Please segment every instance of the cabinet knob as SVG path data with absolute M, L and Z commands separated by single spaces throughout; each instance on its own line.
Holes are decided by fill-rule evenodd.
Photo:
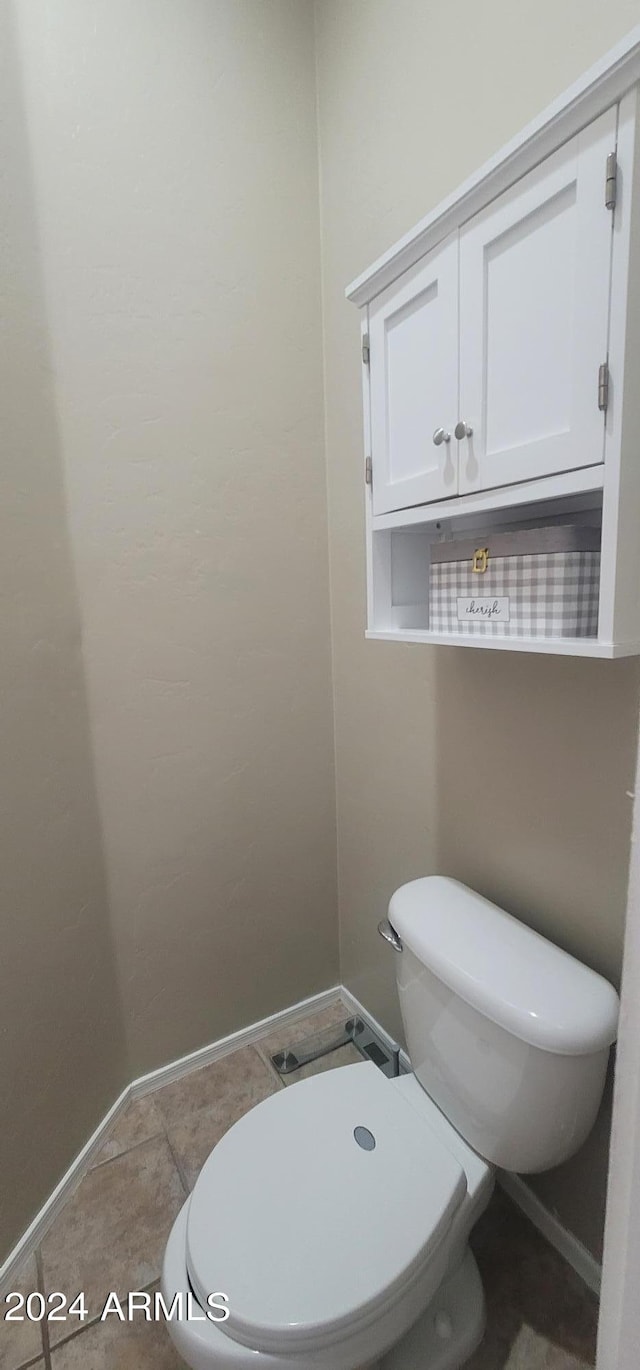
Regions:
M 459 420 L 455 427 L 454 433 L 457 440 L 471 437 L 473 433 L 473 429 L 464 420 Z
M 450 442 L 451 434 L 443 428 L 439 427 L 433 432 L 433 442 L 436 446 Z

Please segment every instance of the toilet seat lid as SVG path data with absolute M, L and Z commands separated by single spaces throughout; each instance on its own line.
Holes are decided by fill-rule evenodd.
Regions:
M 263 1101 L 238 1121 L 213 1149 L 197 1181 L 190 1204 L 187 1234 L 187 1265 L 193 1289 L 203 1308 L 214 1291 L 228 1294 L 229 1317 L 223 1331 L 244 1345 L 267 1352 L 307 1350 L 330 1344 L 348 1332 L 366 1326 L 380 1306 L 426 1264 L 448 1228 L 467 1190 L 464 1173 L 456 1158 L 373 1064 L 363 1063 L 340 1068 L 289 1087 Z

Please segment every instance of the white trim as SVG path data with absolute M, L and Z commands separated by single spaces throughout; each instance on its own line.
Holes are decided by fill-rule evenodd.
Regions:
M 345 293 L 348 299 L 360 306 L 366 304 L 418 261 L 440 241 L 541 161 L 562 142 L 567 140 L 621 98 L 640 78 L 640 27 L 636 27 L 557 99 L 439 205 L 348 286 Z
M 341 985 L 312 996 L 135 1080 L 125 1088 L 90 1137 L 0 1268 L 0 1298 L 8 1291 L 24 1263 L 35 1251 L 61 1210 L 91 1166 L 113 1124 L 129 1102 L 203 1067 L 242 1047 L 258 1041 L 275 1027 L 289 1025 L 342 999 Z
M 543 1236 L 573 1268 L 595 1294 L 599 1295 L 602 1271 L 601 1266 L 584 1245 L 567 1229 L 553 1213 L 548 1210 L 520 1176 L 500 1171 L 497 1176 L 497 1182 L 517 1207 L 524 1213 Z
M 439 633 L 424 629 L 399 628 L 384 630 L 366 630 L 364 635 L 367 640 L 412 643 L 482 649 L 601 659 L 613 659 L 640 654 L 640 642 L 631 641 L 614 643 L 602 642 L 595 638 L 555 638 L 486 637 L 469 633 Z
M 590 500 L 587 496 L 604 491 L 604 462 L 593 466 L 552 476 L 516 483 L 496 489 L 478 491 L 463 495 L 452 496 L 447 500 L 410 507 L 371 517 L 371 525 L 373 532 L 440 521 L 451 518 L 471 517 L 504 510 L 509 514 L 516 506 L 540 504 L 565 497 L 573 503 L 577 496 L 582 495 L 581 507 L 589 508 L 598 505 L 598 499 Z
M 341 986 L 336 986 L 310 997 L 200 1049 L 134 1080 L 131 1086 L 131 1098 L 138 1098 L 210 1064 L 243 1047 L 253 1044 L 272 1031 L 274 1027 L 290 1025 L 312 1013 L 329 1007 L 341 999 Z
M 124 1109 L 130 1098 L 131 1086 L 126 1086 L 74 1160 L 27 1229 L 0 1268 L 0 1297 L 4 1296 L 25 1262 L 34 1252 L 50 1227 L 92 1164 L 113 1124 Z
M 638 1049 L 640 1027 L 640 751 L 637 756 L 621 999 L 616 1066 L 605 1234 L 602 1295 L 597 1354 L 597 1370 L 637 1370 L 640 1332 L 640 1306 L 638 1296 L 640 1268 L 640 1058 Z

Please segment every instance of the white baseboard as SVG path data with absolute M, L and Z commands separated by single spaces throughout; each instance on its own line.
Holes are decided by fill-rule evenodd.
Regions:
M 0 1297 L 4 1297 L 24 1263 L 36 1250 L 49 1228 L 89 1169 L 103 1144 L 113 1124 L 130 1099 L 131 1087 L 127 1086 L 106 1114 L 27 1229 L 0 1268 Z
M 308 998 L 215 1042 L 151 1072 L 133 1081 L 130 1087 L 131 1097 L 138 1098 L 214 1062 L 228 1054 L 256 1042 L 276 1028 L 290 1025 L 314 1012 L 318 1012 L 339 1001 L 343 995 L 339 985 Z
M 599 1295 L 601 1282 L 601 1266 L 595 1258 L 579 1240 L 565 1228 L 556 1216 L 549 1211 L 521 1177 L 504 1172 L 499 1172 L 497 1179 L 500 1186 L 547 1240 L 572 1267 L 594 1293 Z
M 100 1123 L 0 1268 L 0 1299 L 10 1289 L 20 1269 L 37 1248 L 57 1216 L 92 1164 L 113 1124 L 131 1099 L 137 1098 L 217 1060 L 239 1048 L 253 1043 L 277 1027 L 284 1027 L 339 1001 L 342 996 L 341 986 L 337 985 L 272 1015 L 133 1081 L 126 1087 Z

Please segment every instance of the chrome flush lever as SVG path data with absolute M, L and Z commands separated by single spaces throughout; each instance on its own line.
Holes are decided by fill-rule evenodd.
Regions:
M 395 951 L 400 952 L 403 950 L 403 945 L 401 940 L 397 933 L 390 923 L 387 917 L 378 924 L 378 931 L 382 938 L 391 945 Z

